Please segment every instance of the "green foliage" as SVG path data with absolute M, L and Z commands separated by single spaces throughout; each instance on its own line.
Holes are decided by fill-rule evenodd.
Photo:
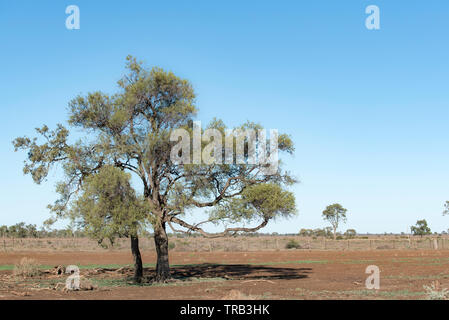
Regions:
M 344 234 L 345 237 L 349 239 L 355 238 L 355 237 L 357 234 L 355 229 L 347 229 L 347 230 Z
M 273 183 L 267 183 L 265 184 L 258 184 L 250 186 L 244 189 L 241 195 L 235 197 L 228 200 L 224 200 L 213 209 L 210 214 L 211 220 L 221 222 L 225 221 L 229 223 L 236 223 L 244 220 L 249 221 L 259 219 L 263 221 L 281 216 L 285 217 L 289 217 L 296 214 L 296 209 L 294 196 L 292 192 L 282 189 L 282 187 Z
M 58 165 L 63 169 L 64 177 L 55 188 L 60 197 L 49 208 L 54 214 L 49 223 L 61 218 L 70 218 L 76 221 L 92 235 L 101 241 L 107 238 L 112 241 L 116 236 L 136 234 L 144 221 L 152 224 L 158 246 L 165 246 L 158 253 L 167 255 L 166 226 L 180 225 L 184 231 L 195 232 L 208 236 L 235 234 L 239 232 L 255 232 L 277 217 L 288 217 L 296 212 L 294 195 L 285 189 L 297 181 L 287 172 L 283 171 L 280 160 L 275 172 L 266 173 L 267 163 L 250 164 L 246 162 L 229 164 L 176 164 L 171 159 L 171 152 L 177 142 L 170 140 L 170 134 L 177 129 L 184 129 L 193 137 L 193 119 L 197 113 L 194 90 L 190 82 L 160 68 L 146 68 L 133 57 L 128 56 L 126 66 L 127 72 L 118 82 L 118 91 L 112 95 L 97 91 L 76 97 L 69 102 L 69 129 L 60 124 L 52 131 L 46 126 L 36 129 L 39 138 L 18 137 L 13 142 L 16 151 L 23 150 L 28 153 L 23 172 L 30 175 L 37 184 L 45 180 L 51 168 Z M 210 235 L 201 228 L 204 223 L 252 222 L 258 220 L 261 224 L 252 228 L 226 228 L 224 232 Z M 194 213 L 197 208 L 210 208 L 210 219 L 191 225 L 182 219 L 186 213 Z M 279 134 L 278 151 L 290 154 L 294 151 L 293 142 L 287 134 Z M 208 126 L 224 133 L 227 129 L 222 121 L 215 119 Z M 142 197 L 129 185 L 130 176 L 124 173 L 130 173 L 140 185 Z M 238 128 L 262 129 L 260 125 L 248 121 Z M 74 130 L 82 136 L 78 141 L 72 142 L 69 135 Z M 244 140 L 244 150 L 248 150 L 249 142 Z M 203 141 L 201 150 L 207 147 L 207 143 Z M 168 263 L 162 270 L 168 271 Z M 237 148 L 234 140 L 232 147 Z
M 423 220 L 418 220 L 416 224 L 416 225 L 411 227 L 411 232 L 415 235 L 423 236 L 426 235 L 430 235 L 431 233 L 431 229 L 428 227 L 427 222 L 424 218 Z
M 286 249 L 300 249 L 301 247 L 299 243 L 299 242 L 296 241 L 292 239 L 286 244 Z
M 104 166 L 96 173 L 86 178 L 81 190 L 81 195 L 73 203 L 71 214 L 71 218 L 75 220 L 84 227 L 87 233 L 101 243 L 107 238 L 112 244 L 115 238 L 122 237 L 138 236 L 139 231 L 145 224 L 146 215 L 149 209 L 148 204 L 142 197 L 137 196 L 130 183 L 131 175 L 113 166 Z
M 321 228 L 313 229 L 301 229 L 299 233 L 299 235 L 307 237 L 315 237 L 313 238 L 320 237 L 324 237 L 328 238 L 332 237 L 333 233 L 332 232 L 332 228 L 328 227 L 320 229 Z
M 334 235 L 334 239 L 336 239 L 336 231 L 341 221 L 342 222 L 346 222 L 346 215 L 347 209 L 343 208 L 340 204 L 336 203 L 326 207 L 322 214 L 324 220 L 327 220 L 332 226 Z
M 42 231 L 38 231 L 36 225 L 32 224 L 27 225 L 23 222 L 21 222 L 16 224 L 9 227 L 5 225 L 1 226 L 0 227 L 0 237 L 23 238 L 36 238 L 44 236 Z
M 304 229 L 304 228 L 300 230 L 299 233 L 300 236 L 309 237 L 313 236 L 314 234 L 312 229 Z

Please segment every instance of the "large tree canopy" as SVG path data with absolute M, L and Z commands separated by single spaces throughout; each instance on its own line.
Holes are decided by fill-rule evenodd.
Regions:
M 45 126 L 36 130 L 42 139 L 24 137 L 14 140 L 15 151 L 22 149 L 28 151 L 28 157 L 24 167 L 24 174 L 30 174 L 36 183 L 42 183 L 53 165 L 60 164 L 64 171 L 64 179 L 56 186 L 60 197 L 50 208 L 57 217 L 65 217 L 76 208 L 89 208 L 89 212 L 96 212 L 95 218 L 89 222 L 88 218 L 94 215 L 80 212 L 88 225 L 111 213 L 123 212 L 123 208 L 130 204 L 122 204 L 120 199 L 137 199 L 140 193 L 145 203 L 145 220 L 152 224 L 158 258 L 156 270 L 157 280 L 164 280 L 169 277 L 167 225 L 179 225 L 184 232 L 195 231 L 209 237 L 231 235 L 241 232 L 254 232 L 267 225 L 270 220 L 279 216 L 290 216 L 296 212 L 294 194 L 284 189 L 295 182 L 288 172 L 283 171 L 280 160 L 274 172 L 266 172 L 267 163 L 253 163 L 249 161 L 226 163 L 220 162 L 187 164 L 172 162 L 171 153 L 177 142 L 170 139 L 174 129 L 184 129 L 193 137 L 193 119 L 197 113 L 194 90 L 189 82 L 159 68 L 147 69 L 133 57 L 128 57 L 126 66 L 128 71 L 118 83 L 119 91 L 112 96 L 98 91 L 77 97 L 69 103 L 69 127 L 85 133 L 78 142 L 69 142 L 69 129 L 59 124 L 54 131 Z M 90 177 L 100 174 L 105 167 L 114 167 L 130 173 L 141 183 L 142 189 L 132 193 L 126 188 L 116 194 L 117 200 L 108 204 L 89 201 L 89 194 L 101 195 L 97 189 L 105 188 L 104 179 L 94 180 Z M 209 223 L 225 222 L 229 225 L 240 223 L 257 223 L 252 227 L 229 227 L 218 233 L 207 233 L 202 225 Z M 206 220 L 195 223 L 187 223 L 185 215 L 204 207 L 210 216 Z M 294 150 L 293 144 L 288 135 L 280 134 L 276 146 L 279 151 L 291 154 Z M 208 126 L 223 134 L 222 143 L 227 135 L 227 129 L 221 120 L 214 120 Z M 116 177 L 116 185 L 124 186 L 124 179 L 111 171 L 103 174 Z M 262 129 L 259 125 L 248 122 L 236 129 Z M 214 151 L 215 160 L 225 155 L 227 150 L 223 147 Z M 244 156 L 248 160 L 249 141 L 245 139 Z M 209 146 L 204 138 L 201 142 L 202 151 Z M 232 151 L 237 149 L 237 142 L 233 141 Z M 133 200 L 132 207 L 134 211 L 137 202 Z M 122 220 L 115 218 L 123 226 Z M 95 230 L 104 232 L 105 228 Z M 91 187 L 82 187 L 87 183 Z

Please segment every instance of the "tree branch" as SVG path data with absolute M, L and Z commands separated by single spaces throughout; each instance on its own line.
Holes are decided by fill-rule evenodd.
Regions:
M 169 226 L 174 230 L 172 231 L 179 232 L 188 233 L 191 231 L 195 231 L 198 232 L 205 237 L 210 238 L 214 238 L 223 237 L 229 235 L 234 235 L 240 232 L 246 232 L 248 233 L 255 232 L 264 227 L 268 224 L 270 218 L 264 218 L 263 222 L 259 225 L 253 228 L 246 228 L 242 227 L 230 228 L 225 229 L 223 232 L 217 233 L 208 233 L 201 228 L 197 226 L 200 224 L 194 225 L 188 224 L 188 223 L 176 217 L 170 216 L 168 222 Z M 177 230 L 172 227 L 172 222 L 177 224 L 189 230 L 189 231 Z

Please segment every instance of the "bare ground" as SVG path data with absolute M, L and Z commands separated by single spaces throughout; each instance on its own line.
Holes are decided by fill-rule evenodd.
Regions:
M 422 299 L 426 297 L 423 285 L 428 285 L 433 281 L 438 281 L 441 288 L 449 288 L 449 250 L 387 250 L 365 251 L 327 251 L 284 250 L 267 252 L 171 252 L 170 257 L 174 281 L 164 284 L 153 284 L 133 285 L 129 280 L 132 274 L 132 268 L 118 269 L 132 261 L 130 253 L 122 251 L 85 252 L 18 252 L 0 253 L 0 299 L 195 299 L 405 299 Z M 23 257 L 34 258 L 45 269 L 53 266 L 74 264 L 80 266 L 82 279 L 87 279 L 94 284 L 96 288 L 88 291 L 66 292 L 52 289 L 58 283 L 65 283 L 66 275 L 57 275 L 42 272 L 37 278 L 22 278 L 13 276 L 11 266 L 19 261 Z M 365 281 L 368 276 L 365 272 L 367 265 L 377 265 L 381 271 L 380 290 L 366 290 Z M 144 251 L 143 260 L 146 265 L 145 274 L 150 277 L 154 272 L 155 255 Z

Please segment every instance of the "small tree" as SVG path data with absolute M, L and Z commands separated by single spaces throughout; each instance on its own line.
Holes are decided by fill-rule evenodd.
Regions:
M 313 230 L 309 229 L 306 229 L 302 228 L 299 232 L 299 234 L 300 236 L 309 237 L 313 235 Z
M 414 235 L 418 235 L 422 237 L 422 236 L 431 234 L 431 229 L 428 227 L 427 222 L 424 218 L 423 220 L 418 220 L 416 224 L 416 225 L 411 227 L 411 231 Z
M 337 232 L 336 232 L 340 222 L 346 222 L 346 215 L 347 209 L 343 208 L 340 204 L 336 203 L 328 206 L 326 208 L 323 212 L 322 215 L 324 219 L 328 221 L 331 225 L 333 230 L 333 234 L 334 240 L 336 240 Z
M 138 236 L 140 229 L 144 226 L 146 214 L 148 210 L 148 206 L 146 202 L 143 198 L 136 195 L 130 183 L 131 175 L 113 166 L 105 166 L 96 173 L 86 178 L 81 190 L 80 197 L 74 201 L 71 211 L 71 218 L 86 231 L 87 235 L 97 240 L 100 245 L 106 246 L 104 240 L 108 240 L 112 246 L 116 238 L 121 237 L 126 237 L 131 239 L 131 250 L 134 261 L 134 280 L 139 283 L 143 275 L 143 269 L 141 256 L 139 247 Z
M 348 229 L 344 234 L 346 238 L 355 238 L 356 234 L 357 234 L 355 229 Z
M 1 227 L 0 225 L 0 236 L 3 237 L 7 237 L 8 235 L 8 227 L 6 225 L 2 225 Z

